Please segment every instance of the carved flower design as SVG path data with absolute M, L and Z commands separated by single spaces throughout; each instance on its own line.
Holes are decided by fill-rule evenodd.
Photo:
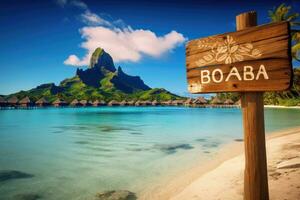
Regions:
M 249 57 L 256 58 L 261 56 L 262 54 L 259 49 L 254 49 L 253 45 L 251 43 L 239 44 L 234 40 L 232 36 L 228 35 L 227 35 L 225 39 L 221 43 L 218 38 L 214 44 L 211 40 L 211 37 L 209 40 L 208 45 L 203 44 L 203 40 L 198 46 L 200 48 L 210 48 L 211 50 L 204 56 L 195 63 L 199 66 L 201 66 L 206 65 L 210 63 L 215 62 L 229 64 L 236 62 L 243 61 L 245 57 Z

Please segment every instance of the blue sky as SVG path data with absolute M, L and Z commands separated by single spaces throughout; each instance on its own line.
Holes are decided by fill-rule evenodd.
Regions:
M 204 1 L 192 1 L 188 0 L 182 1 L 170 0 L 162 2 L 158 1 L 143 2 L 139 1 L 103 0 L 99 1 L 85 0 L 65 0 L 33 1 L 25 0 L 21 1 L 9 0 L 0 3 L 0 94 L 7 94 L 23 90 L 28 90 L 40 84 L 52 82 L 57 84 L 64 79 L 74 75 L 76 67 L 64 64 L 70 55 L 75 55 L 81 61 L 88 53 L 88 49 L 82 47 L 83 42 L 87 42 L 89 36 L 83 37 L 83 27 L 90 28 L 103 27 L 103 31 L 117 29 L 134 36 L 138 32 L 142 39 L 144 34 L 154 37 L 155 41 L 162 41 L 152 46 L 158 49 L 156 53 L 141 46 L 139 51 L 130 47 L 133 52 L 129 55 L 120 51 L 116 53 L 117 62 L 115 66 L 121 66 L 125 72 L 131 75 L 139 75 L 151 87 L 162 87 L 178 94 L 186 94 L 185 52 L 183 39 L 193 39 L 226 32 L 235 31 L 235 16 L 243 12 L 254 10 L 258 12 L 258 24 L 269 23 L 267 11 L 283 2 L 292 6 L 294 11 L 300 12 L 300 1 L 296 0 L 284 1 L 273 0 L 247 1 L 218 1 L 214 0 Z M 111 42 L 109 48 L 127 47 L 128 43 L 120 45 Z M 98 36 L 93 39 L 93 45 L 101 43 L 103 38 Z M 163 37 L 173 31 L 175 32 L 169 40 Z M 88 13 L 90 17 L 98 17 L 95 21 L 91 21 L 96 18 L 84 18 Z M 298 67 L 300 63 L 295 63 Z

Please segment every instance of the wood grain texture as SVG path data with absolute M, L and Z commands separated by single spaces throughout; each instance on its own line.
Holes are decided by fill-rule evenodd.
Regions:
M 265 136 L 264 117 L 264 113 L 263 92 L 242 92 L 241 95 L 241 99 L 243 119 L 244 136 L 245 154 L 244 188 L 244 200 L 269 200 L 268 184 L 267 163 L 266 153 Z M 236 17 L 237 30 L 246 29 L 251 26 L 255 26 L 257 22 L 257 17 L 255 12 L 251 12 L 247 13 L 244 13 Z M 281 66 L 275 64 L 273 66 Z
M 291 86 L 292 74 L 292 68 L 290 50 L 290 31 L 288 22 L 282 22 L 269 24 L 260 26 L 250 27 L 248 22 L 243 22 L 247 28 L 236 32 L 227 33 L 196 40 L 189 41 L 186 46 L 186 65 L 188 84 L 188 90 L 192 93 L 230 92 L 261 91 L 273 91 L 286 90 Z M 221 69 L 225 77 L 233 67 L 236 67 L 242 76 L 244 66 L 252 66 L 254 73 L 258 73 L 258 69 L 261 64 L 264 65 L 269 76 L 269 80 L 261 79 L 248 81 L 231 79 L 227 82 L 223 81 L 219 83 L 212 82 L 206 83 L 201 83 L 201 71 L 205 69 L 210 71 L 210 77 L 214 69 Z
M 244 133 L 245 155 L 244 187 L 244 200 L 269 200 L 268 186 L 267 163 L 266 155 L 265 138 L 264 117 L 263 96 L 263 92 L 248 92 L 242 94 L 242 98 L 241 98 L 243 118 Z

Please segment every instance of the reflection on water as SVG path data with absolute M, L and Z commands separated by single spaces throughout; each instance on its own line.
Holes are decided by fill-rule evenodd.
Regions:
M 128 190 L 138 194 L 149 185 L 158 181 L 163 177 L 172 176 L 197 162 L 203 162 L 223 144 L 234 140 L 243 141 L 241 114 L 239 109 L 181 108 L 155 107 L 157 108 L 126 107 L 108 108 L 78 108 L 22 110 L 0 110 L 0 199 L 44 199 L 48 200 L 83 199 L 92 199 L 97 193 L 107 190 Z M 266 131 L 273 131 L 300 125 L 300 110 L 282 109 L 266 109 Z

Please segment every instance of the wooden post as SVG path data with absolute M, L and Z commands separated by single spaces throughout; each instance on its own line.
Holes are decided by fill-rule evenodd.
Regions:
M 268 186 L 267 159 L 266 158 L 265 134 L 264 121 L 264 111 L 263 96 L 263 92 L 245 92 L 241 94 L 241 100 L 243 116 L 244 137 L 245 149 L 245 160 L 244 183 L 244 200 L 269 200 Z M 241 14 L 236 17 L 236 24 L 237 30 L 241 30 L 253 26 L 257 26 L 257 19 L 256 12 L 249 12 Z

